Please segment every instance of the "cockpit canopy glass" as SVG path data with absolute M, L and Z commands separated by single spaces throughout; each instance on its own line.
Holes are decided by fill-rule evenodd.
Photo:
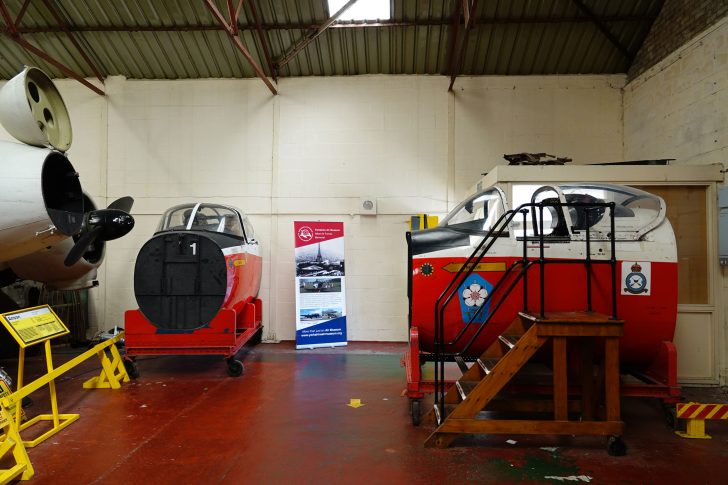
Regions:
M 504 205 L 500 192 L 495 189 L 489 189 L 471 197 L 459 205 L 441 222 L 440 227 L 446 227 L 457 230 L 476 233 L 484 233 L 490 231 L 498 220 L 504 213 Z M 507 232 L 504 231 L 503 235 L 507 236 Z
M 659 197 L 632 187 L 602 183 L 570 183 L 554 185 L 515 183 L 512 187 L 512 200 L 511 209 L 518 209 L 522 204 L 543 203 L 543 209 L 531 210 L 527 205 L 525 223 L 523 216 L 517 215 L 511 223 L 510 227 L 516 237 L 538 237 L 539 228 L 543 228 L 544 235 L 552 239 L 566 239 L 589 228 L 593 238 L 601 239 L 611 232 L 610 211 L 604 204 L 614 203 L 615 235 L 617 239 L 636 239 L 656 226 L 664 215 L 663 201 Z M 482 234 L 489 232 L 506 210 L 501 191 L 493 186 L 468 198 L 445 217 L 440 226 L 467 233 Z M 509 236 L 508 232 L 504 231 L 500 236 Z
M 600 239 L 607 236 L 611 230 L 610 209 L 602 204 L 614 203 L 615 235 L 616 239 L 633 239 L 654 227 L 661 216 L 662 201 L 659 197 L 632 187 L 603 183 L 569 183 L 550 186 L 527 184 L 513 184 L 513 208 L 532 202 L 540 202 L 545 204 L 542 223 L 539 215 L 541 211 L 537 210 L 533 215 L 528 211 L 525 233 L 527 237 L 538 236 L 538 231 L 534 228 L 543 227 L 544 236 L 559 237 L 568 237 L 589 229 L 593 238 Z M 517 237 L 525 235 L 520 218 L 515 218 L 514 223 L 517 227 L 515 231 Z M 555 205 L 547 205 L 552 201 Z
M 240 214 L 235 210 L 225 206 L 213 204 L 183 204 L 168 209 L 164 214 L 157 228 L 157 232 L 173 230 L 198 230 L 223 233 L 243 238 L 244 234 Z
M 632 187 L 610 184 L 564 184 L 559 186 L 564 195 L 567 202 L 598 203 L 615 203 L 615 228 L 616 232 L 625 231 L 639 231 L 653 224 L 660 217 L 662 201 L 659 197 L 644 191 Z M 588 219 L 583 208 L 577 207 L 569 207 L 573 228 L 579 230 L 609 224 L 609 209 L 592 210 Z

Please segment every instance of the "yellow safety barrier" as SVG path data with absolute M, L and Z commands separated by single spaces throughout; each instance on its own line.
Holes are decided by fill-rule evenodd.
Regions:
M 35 447 L 79 419 L 80 414 L 59 414 L 58 409 L 55 379 L 95 355 L 99 357 L 102 368 L 99 376 L 94 377 L 84 382 L 83 387 L 88 389 L 101 388 L 119 389 L 121 384 L 130 380 L 121 356 L 115 345 L 124 336 L 123 332 L 103 342 L 56 368 L 52 364 L 50 340 L 45 341 L 47 373 L 30 383 L 23 385 L 23 373 L 25 357 L 24 348 L 21 348 L 19 356 L 18 389 L 13 393 L 0 399 L 0 416 L 9 416 L 6 422 L 0 421 L 0 427 L 5 434 L 0 440 L 0 459 L 11 450 L 18 464 L 9 470 L 0 470 L 0 484 L 7 483 L 22 472 L 21 480 L 29 480 L 33 475 L 34 471 L 27 457 L 26 448 Z M 22 399 L 46 385 L 50 388 L 51 413 L 38 415 L 25 422 L 21 421 Z M 51 429 L 32 440 L 22 440 L 20 433 L 42 421 L 52 421 Z M 14 417 L 8 410 L 15 409 Z
M 719 419 L 728 420 L 728 404 L 703 404 L 691 402 L 689 403 L 679 403 L 676 407 L 676 417 L 679 419 L 686 419 L 687 423 L 686 432 L 675 431 L 676 434 L 684 438 L 705 439 L 711 439 L 711 437 L 705 433 L 705 425 L 704 421 L 707 419 L 715 420 Z
M 29 480 L 34 475 L 34 471 L 26 450 L 13 419 L 4 407 L 0 407 L 0 430 L 4 433 L 4 437 L 0 443 L 0 462 L 6 463 L 6 456 L 12 455 L 14 465 L 6 469 L 0 469 L 0 484 L 4 485 L 20 477 L 21 480 Z
M 101 361 L 102 367 L 100 376 L 89 379 L 83 384 L 83 388 L 106 388 L 119 389 L 122 383 L 130 380 L 120 355 L 114 344 L 124 337 L 122 332 L 56 368 L 53 368 L 50 351 L 50 342 L 46 340 L 46 356 L 48 373 L 23 386 L 23 377 L 24 353 L 21 348 L 19 361 L 18 388 L 14 393 L 0 401 L 0 405 L 6 409 L 20 403 L 24 397 L 29 395 L 44 386 L 49 385 L 51 396 L 52 414 L 43 414 L 35 417 L 19 426 L 21 432 L 40 421 L 53 421 L 53 428 L 32 441 L 24 441 L 26 447 L 33 447 L 49 438 L 78 419 L 79 414 L 59 414 L 58 409 L 55 385 L 55 379 L 66 372 L 94 355 L 98 355 Z M 20 423 L 20 404 L 16 408 L 16 423 Z M 109 359 L 106 353 L 107 348 L 111 349 L 112 360 Z

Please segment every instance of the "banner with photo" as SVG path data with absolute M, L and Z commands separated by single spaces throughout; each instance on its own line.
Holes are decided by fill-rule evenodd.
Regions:
M 296 349 L 302 349 L 320 347 L 343 346 L 347 344 L 346 323 L 344 250 L 344 230 L 342 222 L 305 222 L 295 221 L 294 226 L 296 281 Z

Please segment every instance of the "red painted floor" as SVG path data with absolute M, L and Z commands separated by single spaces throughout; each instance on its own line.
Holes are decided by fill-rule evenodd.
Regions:
M 247 371 L 241 378 L 227 378 L 225 362 L 216 357 L 148 357 L 137 360 L 142 377 L 118 390 L 82 390 L 82 382 L 98 372 L 97 361 L 92 360 L 58 380 L 61 412 L 82 414 L 80 420 L 28 453 L 36 471 L 32 484 L 273 484 L 286 483 L 309 484 L 560 483 L 631 484 L 728 484 L 728 421 L 706 423 L 713 440 L 687 440 L 677 437 L 665 424 L 659 403 L 646 400 L 623 400 L 628 456 L 612 457 L 606 453 L 603 438 L 492 436 L 462 439 L 448 450 L 426 449 L 422 445 L 430 430 L 411 426 L 408 401 L 400 395 L 405 383 L 399 360 L 405 344 L 353 344 L 346 348 L 295 351 L 291 343 L 258 345 L 243 357 Z M 45 390 L 34 394 L 34 404 L 26 410 L 31 415 L 49 412 Z M 709 399 L 728 398 L 724 390 L 689 390 L 690 397 L 697 398 L 709 393 Z M 44 365 L 36 356 L 29 364 L 29 372 Z M 351 398 L 360 399 L 365 406 L 357 408 L 347 406 Z M 58 350 L 57 362 L 71 358 Z M 14 373 L 12 360 L 1 363 Z

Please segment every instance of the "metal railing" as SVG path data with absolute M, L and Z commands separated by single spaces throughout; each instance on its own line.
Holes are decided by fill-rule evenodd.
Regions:
M 446 382 L 444 376 L 446 362 L 465 355 L 519 282 L 523 280 L 523 311 L 529 311 L 527 276 L 530 269 L 537 264 L 540 269 L 539 294 L 541 319 L 545 317 L 545 268 L 547 264 L 585 264 L 586 270 L 587 311 L 592 311 L 592 264 L 611 264 L 611 288 L 612 318 L 617 319 L 617 303 L 615 221 L 614 211 L 615 203 L 581 202 L 548 202 L 524 203 L 516 209 L 505 212 L 494 224 L 470 255 L 435 302 L 435 318 L 434 357 L 435 370 L 434 383 L 435 403 L 439 416 L 444 417 L 444 400 Z M 495 243 L 504 233 L 519 213 L 523 215 L 523 249 L 522 258 L 511 264 L 486 296 L 481 305 L 452 340 L 445 342 L 445 311 L 459 291 L 460 287 L 473 272 Z M 545 207 L 563 208 L 568 207 L 582 207 L 585 215 L 585 259 L 552 258 L 547 260 L 545 254 L 546 237 L 543 228 L 543 212 Z M 610 248 L 610 256 L 608 260 L 600 259 L 592 259 L 590 221 L 591 213 L 600 208 L 608 208 L 610 215 L 610 230 L 608 237 Z M 476 330 L 462 347 L 456 347 L 463 338 L 471 324 L 479 319 L 484 309 L 490 307 L 492 302 L 492 306 Z M 538 234 L 537 238 L 527 236 L 527 215 L 530 211 L 534 229 Z M 529 243 L 538 242 L 539 258 L 528 258 Z M 459 350 L 446 352 L 454 347 Z M 540 215 L 536 221 L 536 209 Z M 493 303 L 494 295 L 499 295 Z M 569 238 L 566 242 L 574 241 Z

